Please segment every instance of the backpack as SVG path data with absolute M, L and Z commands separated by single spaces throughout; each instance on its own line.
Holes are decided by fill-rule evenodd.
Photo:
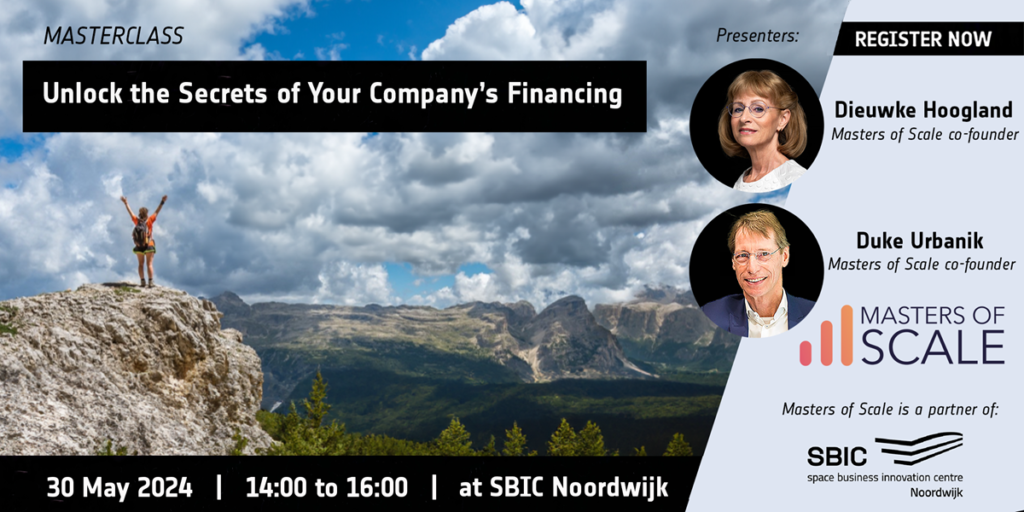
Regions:
M 136 248 L 143 249 L 148 248 L 149 244 L 149 239 L 146 221 L 139 219 L 132 232 L 132 237 L 135 244 Z

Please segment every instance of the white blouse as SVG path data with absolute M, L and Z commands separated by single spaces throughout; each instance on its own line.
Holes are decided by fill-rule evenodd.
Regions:
M 748 192 L 768 192 L 782 188 L 789 185 L 806 172 L 806 169 L 801 166 L 794 160 L 790 159 L 770 172 L 759 180 L 750 183 L 744 182 L 744 177 L 751 171 L 751 167 L 742 173 L 733 188 L 737 190 Z

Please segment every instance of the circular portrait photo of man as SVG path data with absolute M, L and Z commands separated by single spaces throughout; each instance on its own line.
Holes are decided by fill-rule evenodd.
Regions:
M 695 153 L 707 171 L 720 182 L 737 190 L 755 193 L 766 193 L 788 186 L 802 176 L 812 164 L 820 148 L 824 132 L 823 112 L 816 92 L 800 74 L 784 64 L 769 59 L 747 59 L 727 65 L 711 76 L 697 93 L 690 115 L 690 133 Z
M 690 260 L 690 280 L 693 294 L 703 312 L 717 325 L 733 334 L 751 338 L 765 338 L 783 333 L 794 327 L 809 314 L 819 296 L 824 276 L 823 255 L 815 238 L 807 226 L 796 216 L 779 207 L 762 204 L 748 204 L 732 208 L 714 218 L 704 229 L 696 240 Z

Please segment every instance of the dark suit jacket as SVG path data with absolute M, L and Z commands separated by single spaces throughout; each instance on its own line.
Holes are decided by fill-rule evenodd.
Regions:
M 744 303 L 745 299 L 741 293 L 724 297 L 708 303 L 701 307 L 702 311 L 714 322 L 720 327 L 734 334 L 746 337 L 748 333 L 748 321 Z M 815 302 L 790 295 L 787 291 L 787 298 L 789 307 L 788 320 L 788 326 L 790 330 L 806 317 L 814 305 Z

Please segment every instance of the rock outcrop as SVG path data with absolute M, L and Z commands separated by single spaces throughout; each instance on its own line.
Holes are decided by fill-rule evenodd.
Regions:
M 260 405 L 263 377 L 256 351 L 242 343 L 242 335 L 236 330 L 221 330 L 220 314 L 212 303 L 169 288 L 146 289 L 126 284 L 84 285 L 77 290 L 16 299 L 0 303 L 0 455 L 45 455 L 92 454 L 106 440 L 142 455 L 224 454 L 236 430 L 250 440 L 249 449 L 270 446 L 270 437 L 259 428 L 254 416 Z
M 632 301 L 624 303 L 598 305 L 594 312 L 597 322 L 615 334 L 627 356 L 644 361 L 681 365 L 693 370 L 705 371 L 712 370 L 730 372 L 740 338 L 719 328 L 700 311 L 690 292 L 680 292 L 673 288 L 647 288 Z
M 587 307 L 583 299 L 577 296 L 571 296 L 560 299 L 548 306 L 525 327 L 523 354 L 541 380 L 552 380 L 560 378 L 576 378 L 618 376 L 635 378 L 647 375 L 628 363 L 614 335 L 607 329 L 599 325 Z

